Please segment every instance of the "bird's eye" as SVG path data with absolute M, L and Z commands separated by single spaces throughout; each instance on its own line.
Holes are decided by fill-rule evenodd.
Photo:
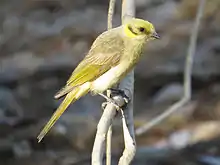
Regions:
M 141 27 L 139 29 L 140 32 L 144 32 L 145 30 L 145 28 Z

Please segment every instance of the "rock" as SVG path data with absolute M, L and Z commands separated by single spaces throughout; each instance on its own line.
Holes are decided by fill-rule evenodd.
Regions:
M 216 121 L 207 121 L 209 122 L 204 122 L 200 124 L 199 124 L 195 127 L 194 128 L 194 129 L 191 134 L 191 138 L 190 141 L 192 144 L 196 144 L 198 142 L 211 140 L 210 139 L 218 138 L 216 137 L 220 136 L 220 131 L 218 131 L 219 125 L 220 127 L 220 122 Z
M 159 0 L 157 1 L 153 1 L 149 3 L 150 2 L 148 2 L 151 6 L 145 10 L 141 12 L 138 12 L 138 16 L 144 19 L 146 19 L 152 22 L 156 27 L 156 28 L 160 28 L 168 21 L 172 20 L 174 17 L 177 11 L 177 3 L 174 1 L 170 0 L 164 1 Z M 147 6 L 148 6 L 148 4 L 144 5 Z M 146 0 L 145 3 L 147 3 Z M 153 5 L 154 4 L 156 5 Z
M 1 75 L 0 83 L 6 83 L 4 82 L 15 80 L 27 76 L 25 75 L 30 75 L 34 73 L 39 67 L 41 65 L 45 62 L 44 61 L 42 58 L 36 57 L 33 53 L 29 52 L 22 52 L 17 54 L 12 57 L 3 59 L 1 62 L 1 69 L 2 69 L 0 73 Z
M 23 115 L 23 110 L 21 106 L 18 102 L 14 96 L 13 92 L 9 89 L 8 88 L 0 87 L 0 111 L 1 109 L 0 114 L 0 120 L 3 120 L 4 118 L 11 117 L 22 117 Z
M 175 133 L 171 134 L 168 141 L 169 141 L 168 144 L 169 142 L 169 147 L 171 147 L 175 149 L 180 149 L 185 147 L 189 144 L 191 137 L 191 132 L 188 130 L 180 130 L 182 131 L 173 132 Z
M 216 156 L 203 155 L 199 157 L 199 161 L 203 163 L 205 163 L 209 165 L 218 165 L 220 162 L 220 157 Z
M 178 101 L 183 95 L 183 86 L 181 84 L 177 83 L 172 83 L 174 84 L 169 84 L 165 86 L 156 93 L 154 97 L 153 102 L 155 105 L 163 103 L 167 103 L 175 101 Z
M 211 92 L 214 94 L 219 95 L 220 93 L 220 84 L 218 83 L 214 84 L 213 84 L 211 88 Z
M 216 50 L 219 46 L 220 48 L 220 38 L 214 38 L 210 39 L 206 39 L 203 44 L 201 44 L 197 50 L 196 54 L 195 55 L 195 59 L 198 59 L 193 63 L 195 63 L 194 65 L 193 74 L 196 76 L 203 77 L 204 79 L 209 77 L 213 75 L 219 75 L 220 73 L 220 68 L 219 66 L 220 58 L 219 56 L 220 52 L 214 50 Z M 203 69 L 204 68 L 206 69 Z
M 14 152 L 13 154 L 12 144 L 10 140 L 0 139 L 0 155 L 1 161 L 6 161 L 14 158 Z
M 30 155 L 32 152 L 30 146 L 27 141 L 21 141 L 23 142 L 18 142 L 14 143 L 13 148 L 14 153 L 16 157 L 20 158 L 21 157 L 26 157 L 30 156 Z
M 10 38 L 10 37 L 17 36 L 18 36 L 21 24 L 20 19 L 17 17 L 12 15 L 11 17 L 10 15 L 6 17 L 4 23 L 3 21 L 3 26 L 2 28 L 4 36 L 8 37 L 4 39 L 6 39 L 6 40 Z

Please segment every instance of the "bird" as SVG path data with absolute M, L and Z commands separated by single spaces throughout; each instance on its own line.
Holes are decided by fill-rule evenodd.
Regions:
M 154 25 L 151 23 L 149 21 L 137 18 L 131 18 L 123 24 L 119 26 L 106 31 L 102 33 L 96 38 L 87 54 L 84 58 L 78 65 L 72 73 L 70 77 L 63 88 L 56 93 L 54 97 L 58 99 L 62 97 L 65 97 L 63 101 L 39 134 L 37 138 L 39 143 L 43 139 L 48 132 L 68 107 L 72 103 L 73 103 L 79 99 L 83 96 L 90 92 L 94 95 L 98 94 L 103 95 L 103 91 L 104 92 L 112 87 L 118 83 L 135 67 L 143 53 L 144 48 L 146 43 L 152 40 L 158 39 L 160 38 L 155 29 Z

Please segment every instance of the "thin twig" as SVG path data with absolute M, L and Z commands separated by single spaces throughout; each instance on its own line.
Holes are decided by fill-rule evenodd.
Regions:
M 111 130 L 112 120 L 114 119 L 116 112 L 116 108 L 113 104 L 109 103 L 107 103 L 107 105 L 104 110 L 104 111 L 97 127 L 97 130 L 93 148 L 92 155 L 92 165 L 102 165 L 102 163 L 103 159 L 106 136 L 110 136 L 108 140 L 111 140 Z M 113 14 L 113 8 L 115 8 L 110 6 L 114 6 L 114 0 L 113 0 L 110 2 L 109 11 L 108 23 L 108 28 L 111 28 L 112 26 L 110 22 L 111 22 Z M 111 147 L 110 141 L 108 141 L 107 144 L 107 163 L 111 163 Z M 119 106 L 123 106 L 125 103 L 122 97 L 121 96 L 117 97 L 116 95 L 113 99 Z M 108 133 L 109 129 L 110 131 L 108 135 Z
M 106 146 L 106 165 L 111 165 L 111 149 L 112 135 L 112 122 L 111 125 L 109 127 L 107 135 Z
M 109 3 L 108 15 L 108 19 L 107 23 L 108 31 L 110 28 L 111 30 L 113 26 L 112 23 L 114 12 L 116 0 L 110 0 Z
M 123 153 L 119 161 L 118 165 L 126 165 L 130 164 L 134 157 L 136 152 L 136 145 L 134 140 L 133 139 L 127 126 L 126 119 L 123 111 L 121 109 L 122 120 L 123 130 L 124 138 L 125 148 Z
M 106 165 L 111 165 L 111 149 L 112 133 L 112 123 L 111 123 L 108 130 L 106 144 Z M 116 0 L 110 0 L 109 3 L 108 18 L 107 24 L 108 30 L 112 29 L 113 25 L 112 21 L 113 19 L 114 12 Z M 110 92 L 107 91 L 107 96 L 110 97 Z
M 136 146 L 134 129 L 133 114 L 133 103 L 134 83 L 134 71 L 132 70 L 126 77 L 124 80 L 123 79 L 119 85 L 119 88 L 126 92 L 127 95 L 131 100 L 127 106 L 127 108 L 128 109 L 124 110 L 124 116 L 122 111 L 122 118 L 123 130 L 123 134 L 124 138 L 125 148 L 121 157 L 118 164 L 121 165 L 129 165 L 134 158 L 136 151 Z M 126 23 L 127 19 L 130 19 L 131 17 L 135 17 L 135 4 L 134 0 L 123 0 L 122 3 L 122 14 L 121 19 L 122 17 L 122 23 Z
M 200 0 L 199 6 L 197 12 L 194 25 L 192 30 L 191 33 L 188 50 L 187 49 L 187 54 L 186 58 L 184 74 L 184 94 L 181 100 L 174 104 L 159 116 L 153 119 L 148 123 L 147 123 L 136 130 L 136 135 L 140 135 L 144 133 L 159 123 L 163 120 L 170 116 L 170 115 L 178 110 L 187 103 L 191 98 L 192 91 L 191 90 L 191 77 L 192 73 L 193 63 L 196 47 L 197 40 L 198 36 L 199 27 L 203 13 L 205 5 L 206 0 Z
M 127 162 L 125 165 L 130 164 L 131 160 L 133 160 L 136 150 L 136 146 L 134 136 L 133 113 L 133 89 L 134 77 L 134 73 L 132 70 L 132 72 L 128 74 L 124 80 L 118 85 L 120 89 L 125 91 L 127 95 L 131 97 L 131 102 L 127 105 L 127 109 L 125 111 L 125 117 L 127 120 L 127 125 L 125 124 L 123 128 L 126 127 L 129 132 L 129 135 L 124 134 L 125 139 L 128 136 L 132 138 L 132 143 L 133 147 L 129 148 L 127 147 L 132 145 L 125 144 L 125 149 L 121 158 L 120 157 L 120 162 Z M 104 144 L 107 134 L 108 129 L 110 126 L 114 118 L 114 114 L 116 114 L 116 109 L 114 105 L 110 103 L 107 103 L 107 105 L 97 127 L 97 131 L 93 148 L 92 155 L 92 165 L 101 165 L 102 163 L 104 153 Z M 123 23 L 127 19 L 126 15 L 133 16 L 134 16 L 135 10 L 134 4 L 134 0 L 124 0 L 123 3 L 124 9 L 122 9 L 122 13 L 127 13 L 122 15 L 123 20 L 122 21 Z M 122 106 L 126 104 L 122 96 L 118 95 L 113 98 L 117 105 Z M 125 129 L 124 132 L 126 132 Z
M 127 108 L 128 109 L 124 110 L 124 114 L 122 114 L 123 134 L 125 146 L 122 156 L 121 156 L 118 164 L 121 165 L 129 165 L 130 163 L 133 159 L 135 155 L 136 151 L 136 146 L 134 129 L 133 112 L 133 99 L 134 81 L 134 71 L 131 71 L 125 79 L 120 83 L 119 88 L 125 90 L 123 91 L 127 92 L 126 94 L 131 100 L 127 106 Z
M 94 145 L 92 153 L 92 165 L 102 165 L 103 158 L 105 145 L 106 135 L 110 125 L 111 125 L 112 121 L 112 120 L 116 114 L 116 110 L 113 104 L 109 103 L 106 107 L 104 111 L 100 120 L 97 127 L 96 137 L 95 138 Z
M 135 17 L 135 1 L 133 0 L 122 0 L 122 12 L 121 17 L 122 23 L 125 23 L 126 20 L 131 18 L 134 17 Z

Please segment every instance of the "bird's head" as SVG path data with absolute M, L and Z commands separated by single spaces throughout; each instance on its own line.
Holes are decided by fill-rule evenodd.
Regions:
M 158 34 L 157 34 L 153 25 L 153 24 L 147 21 L 141 19 L 133 18 L 131 20 L 127 21 L 123 28 L 125 36 L 128 36 L 126 37 L 131 38 L 143 40 L 147 41 L 155 39 L 159 39 L 160 38 Z

